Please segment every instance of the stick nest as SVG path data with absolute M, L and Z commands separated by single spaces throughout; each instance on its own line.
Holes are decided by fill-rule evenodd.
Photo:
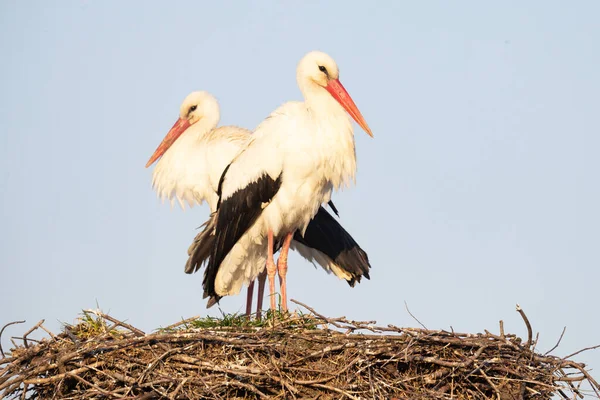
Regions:
M 339 398 L 532 399 L 550 399 L 554 394 L 566 398 L 582 397 L 584 381 L 598 398 L 600 388 L 582 364 L 555 356 L 538 354 L 534 349 L 529 322 L 521 311 L 530 333 L 526 343 L 514 335 L 505 334 L 501 323 L 498 336 L 489 332 L 474 334 L 412 328 L 378 327 L 372 322 L 358 322 L 340 318 L 325 318 L 306 305 L 311 314 L 284 316 L 269 313 L 261 322 L 249 321 L 242 317 L 190 319 L 149 334 L 98 311 L 85 311 L 78 325 L 66 325 L 62 333 L 37 341 L 26 338 L 32 331 L 43 326 L 41 321 L 20 338 L 22 342 L 0 359 L 0 397 L 42 399 L 162 399 L 305 398 L 320 399 Z

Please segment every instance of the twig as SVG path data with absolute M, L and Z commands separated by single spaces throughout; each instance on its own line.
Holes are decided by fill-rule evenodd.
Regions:
M 0 331 L 0 353 L 1 353 L 3 358 L 5 357 L 5 353 L 3 351 L 1 344 L 1 338 L 4 331 L 6 327 L 10 326 L 10 325 L 23 323 L 27 322 L 24 320 L 20 320 L 22 321 L 16 321 L 10 322 L 4 325 L 2 329 Z
M 431 357 L 413 356 L 412 360 L 425 362 L 442 366 L 447 367 L 460 368 L 464 368 L 472 364 L 482 353 L 489 346 L 485 345 L 479 348 L 473 355 L 473 356 L 464 361 L 460 362 L 454 362 L 442 360 L 435 357 Z
M 479 372 L 493 389 L 495 393 L 498 400 L 501 400 L 501 396 L 502 397 L 500 392 L 496 386 L 482 368 L 479 368 Z
M 169 395 L 169 399 L 171 400 L 175 400 L 176 397 L 179 392 L 188 380 L 189 378 L 185 377 L 187 378 L 182 379 L 181 381 L 173 392 Z
M 42 319 L 35 325 L 23 335 L 22 340 L 23 338 L 24 345 L 26 348 L 28 347 L 27 336 L 40 327 L 45 321 L 46 320 Z
M 342 394 L 349 398 L 353 400 L 359 400 L 358 398 L 345 391 L 338 388 L 326 385 L 320 384 L 313 384 L 312 386 L 329 390 Z
M 300 302 L 294 299 L 290 299 L 290 301 L 305 308 L 318 317 L 324 321 L 325 321 L 336 327 L 340 328 L 344 328 L 344 326 L 340 325 L 333 320 L 330 319 L 318 313 L 312 308 L 303 303 Z
M 233 380 L 232 380 L 228 382 L 228 384 L 236 386 L 241 387 L 248 390 L 257 395 L 261 398 L 266 398 L 268 397 L 254 386 L 250 384 L 248 384 Z
M 566 359 L 574 355 L 573 354 L 560 361 L 564 366 L 568 366 L 576 369 L 580 371 L 586 378 L 590 384 L 596 394 L 600 399 L 600 384 L 587 372 L 583 366 L 573 361 Z M 600 345 L 595 347 L 591 348 L 584 349 L 576 353 L 600 347 Z
M 352 347 L 356 347 L 357 343 L 345 343 L 340 345 L 332 346 L 328 346 L 320 350 L 314 352 L 308 355 L 288 363 L 287 366 L 290 366 L 302 361 L 306 361 L 306 360 L 320 356 L 324 356 L 328 353 L 335 352 L 347 348 Z
M 405 307 L 406 310 L 411 317 L 422 327 L 427 330 L 426 326 L 419 321 L 411 312 L 409 309 L 406 301 L 404 301 Z
M 526 325 L 528 333 L 528 338 L 525 347 L 530 347 L 532 344 L 532 337 L 533 339 L 532 329 L 531 325 L 527 317 L 522 309 L 518 303 L 516 306 L 516 311 L 520 314 Z
M 41 343 L 41 340 L 38 340 L 29 338 L 28 341 L 31 342 L 37 343 Z M 24 337 L 12 336 L 11 339 L 14 339 L 24 341 L 23 338 Z
M 176 353 L 180 351 L 180 349 L 176 348 L 165 351 L 161 356 L 157 357 L 149 363 L 145 371 L 141 374 L 140 375 L 138 379 L 138 384 L 142 382 L 143 380 L 158 364 L 160 362 L 170 355 Z
M 23 383 L 35 385 L 41 385 L 55 382 L 60 380 L 65 377 L 78 374 L 92 368 L 95 368 L 99 366 L 103 366 L 105 363 L 104 361 L 100 361 L 93 364 L 72 370 L 68 372 L 61 374 L 51 376 L 47 378 L 27 379 L 23 380 Z
M 124 396 L 121 396 L 113 392 L 112 393 L 103 389 L 79 376 L 79 375 L 74 374 L 70 373 L 67 375 L 76 379 L 82 383 L 91 387 L 95 389 L 101 393 L 107 396 L 114 397 L 122 398 Z
M 278 377 L 278 380 L 284 389 L 287 389 L 292 395 L 295 399 L 295 396 L 298 392 L 298 390 L 291 385 L 291 384 L 287 382 L 287 377 L 284 377 L 284 375 L 281 369 L 277 364 L 274 357 L 270 357 L 269 359 L 270 363 L 273 367 L 277 373 Z M 270 375 L 269 376 L 271 379 L 275 378 L 274 376 Z
M 176 323 L 169 325 L 166 327 L 161 329 L 164 330 L 169 330 L 180 326 L 188 323 L 189 322 L 194 321 L 200 318 L 200 316 L 194 316 L 180 321 Z
M 562 331 L 560 336 L 556 344 L 549 350 L 545 353 L 544 352 L 544 356 L 546 356 L 549 354 L 558 347 L 561 342 L 562 339 L 566 331 L 566 326 L 565 326 Z
M 53 340 L 57 340 L 57 337 L 49 330 L 42 325 L 40 325 L 40 328 L 44 330 L 44 331 L 50 335 Z
M 585 348 L 568 355 L 564 357 L 565 360 L 570 358 L 574 356 L 583 352 L 600 348 L 600 345 L 596 345 L 596 346 L 587 347 Z
M 28 386 L 28 384 L 24 384 L 23 391 L 22 390 L 21 400 L 26 400 L 27 392 L 29 384 Z

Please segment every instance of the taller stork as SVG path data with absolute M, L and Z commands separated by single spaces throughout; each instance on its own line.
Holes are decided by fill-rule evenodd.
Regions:
M 295 232 L 305 233 L 310 222 L 323 203 L 330 201 L 332 190 L 347 186 L 355 179 L 356 163 L 354 135 L 349 115 L 372 137 L 372 132 L 355 104 L 339 80 L 338 66 L 329 55 L 317 51 L 306 54 L 298 64 L 296 78 L 305 102 L 287 102 L 268 116 L 256 129 L 249 144 L 226 168 L 218 188 L 220 198 L 215 217 L 215 241 L 204 279 L 205 296 L 210 297 L 209 304 L 216 302 L 223 296 L 237 294 L 245 280 L 252 280 L 262 271 L 265 261 L 271 295 L 275 289 L 274 276 L 279 271 L 281 285 L 282 309 L 287 310 L 286 272 L 288 252 Z M 273 247 L 276 239 L 283 239 L 283 244 L 277 266 L 273 258 Z M 244 266 L 248 253 L 257 261 L 254 265 Z M 275 309 L 275 298 L 271 296 L 271 309 Z

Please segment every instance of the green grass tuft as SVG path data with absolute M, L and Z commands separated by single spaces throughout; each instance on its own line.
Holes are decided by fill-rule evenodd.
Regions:
M 156 331 L 163 332 L 170 332 L 182 330 L 199 329 L 225 329 L 229 328 L 244 329 L 254 329 L 267 328 L 275 326 L 292 329 L 296 328 L 309 329 L 317 329 L 318 323 L 311 315 L 297 311 L 292 314 L 278 309 L 274 311 L 268 310 L 264 312 L 261 319 L 257 319 L 254 314 L 249 318 L 244 314 L 235 313 L 229 314 L 222 311 L 220 317 L 208 316 L 189 321 L 186 321 L 172 328 L 160 328 Z
M 68 330 L 77 337 L 81 339 L 87 339 L 107 333 L 114 336 L 124 333 L 119 331 L 114 327 L 109 326 L 107 321 L 100 316 L 91 314 L 84 311 L 79 316 L 75 325 L 63 323 L 63 330 Z

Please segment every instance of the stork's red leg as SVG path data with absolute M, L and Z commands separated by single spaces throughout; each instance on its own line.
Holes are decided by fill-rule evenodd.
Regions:
M 281 291 L 281 296 L 282 310 L 287 312 L 287 294 L 286 283 L 287 265 L 287 261 L 289 249 L 293 235 L 294 234 L 290 233 L 286 235 L 280 254 L 277 267 L 278 267 Z
M 259 274 L 258 279 L 258 290 L 257 311 L 256 313 L 257 319 L 261 319 L 262 303 L 263 303 L 264 291 L 267 276 L 267 272 L 266 269 Z
M 269 228 L 268 235 L 268 255 L 266 265 L 267 274 L 269 279 L 270 299 L 270 307 L 272 311 L 276 311 L 275 286 L 275 282 L 276 266 L 274 262 L 273 254 L 274 240 L 273 235 L 273 231 Z
M 248 287 L 247 292 L 246 314 L 247 319 L 248 317 L 249 319 L 251 315 L 252 303 L 254 286 L 255 282 L 253 280 Z

